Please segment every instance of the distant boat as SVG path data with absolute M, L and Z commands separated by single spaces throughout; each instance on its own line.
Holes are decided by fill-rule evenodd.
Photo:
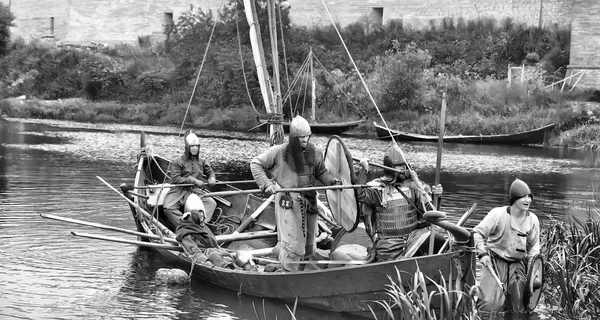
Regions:
M 362 119 L 360 120 L 348 121 L 344 122 L 322 123 L 310 123 L 312 133 L 317 134 L 323 134 L 336 135 L 341 134 L 354 128 L 366 120 Z M 266 132 L 268 127 L 266 120 L 259 120 L 260 124 L 252 129 L 256 129 L 258 128 L 262 131 Z M 283 122 L 283 127 L 285 132 L 289 134 L 289 122 Z
M 512 134 L 480 135 L 462 135 L 444 136 L 444 142 L 457 143 L 482 144 L 506 144 L 511 145 L 534 144 L 542 144 L 551 131 L 555 128 L 556 124 L 554 123 L 535 129 L 528 131 Z M 424 141 L 437 142 L 440 136 L 413 134 L 391 129 L 389 131 L 384 127 L 374 122 L 378 138 L 381 139 L 390 139 L 390 131 L 396 141 Z

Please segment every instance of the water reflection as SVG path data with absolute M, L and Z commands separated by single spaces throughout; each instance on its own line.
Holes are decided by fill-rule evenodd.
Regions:
M 8 122 L 0 120 L 0 262 L 0 297 L 0 318 L 53 319 L 127 319 L 134 318 L 169 319 L 207 318 L 218 319 L 256 319 L 253 302 L 262 319 L 264 301 L 267 319 L 290 318 L 286 305 L 280 302 L 250 297 L 194 280 L 190 286 L 170 287 L 160 285 L 153 279 L 157 268 L 170 266 L 157 254 L 127 245 L 71 237 L 68 231 L 77 230 L 109 236 L 129 237 L 101 230 L 44 219 L 38 213 L 48 213 L 130 229 L 135 228 L 127 204 L 94 177 L 99 175 L 116 187 L 121 183 L 131 183 L 139 140 L 138 130 L 158 130 L 154 128 L 132 126 L 115 130 L 109 129 L 96 130 L 89 125 L 62 127 L 36 123 Z M 466 224 L 473 227 L 491 208 L 508 203 L 508 189 L 513 179 L 518 176 L 529 184 L 534 194 L 533 209 L 544 223 L 549 221 L 548 215 L 567 220 L 565 208 L 574 204 L 582 205 L 594 196 L 594 186 L 598 184 L 598 170 L 585 168 L 581 163 L 588 153 L 556 149 L 461 145 L 446 144 L 444 148 L 441 179 L 445 191 L 442 202 L 443 209 L 454 214 L 449 219 L 456 220 L 474 202 L 479 203 L 476 213 Z M 245 163 L 267 147 L 263 135 L 249 135 L 244 141 L 220 132 L 214 135 L 203 133 L 202 150 L 220 171 L 218 176 L 224 180 L 242 180 L 250 178 L 248 167 L 243 165 L 236 174 L 226 175 L 228 165 L 232 160 Z M 409 160 L 425 182 L 432 183 L 435 177 L 436 144 L 401 144 Z M 174 130 L 148 135 L 147 139 L 156 154 L 173 157 L 182 152 L 183 141 Z M 380 162 L 388 143 L 384 141 L 344 138 L 353 155 Z M 301 308 L 295 315 L 300 319 L 349 319 L 348 315 L 330 314 L 308 308 Z M 310 139 L 324 147 L 328 137 L 316 136 Z

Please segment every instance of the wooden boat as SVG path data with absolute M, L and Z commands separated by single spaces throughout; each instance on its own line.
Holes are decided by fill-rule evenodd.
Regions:
M 213 266 L 197 265 L 192 266 L 190 258 L 178 247 L 174 246 L 172 240 L 170 245 L 161 244 L 158 239 L 156 226 L 142 215 L 141 209 L 151 213 L 158 204 L 159 221 L 165 221 L 162 217 L 161 199 L 157 196 L 158 189 L 149 189 L 148 186 L 163 182 L 170 161 L 160 157 L 147 154 L 142 149 L 137 166 L 133 188 L 133 200 L 136 205 L 130 206 L 139 232 L 147 234 L 155 239 L 146 240 L 167 259 L 187 272 L 192 270 L 194 276 L 222 287 L 257 297 L 279 299 L 292 303 L 296 301 L 301 305 L 337 312 L 349 313 L 372 317 L 370 307 L 383 315 L 383 309 L 374 300 L 387 300 L 384 287 L 390 284 L 390 277 L 396 280 L 398 271 L 402 273 L 402 279 L 405 287 L 411 282 L 417 268 L 437 283 L 447 282 L 451 278 L 456 287 L 465 292 L 475 283 L 475 256 L 470 250 L 457 250 L 429 256 L 409 258 L 402 260 L 345 266 L 312 271 L 286 272 L 264 272 L 264 267 L 259 265 L 259 271 L 247 271 L 240 269 L 227 269 Z M 227 197 L 227 201 L 217 201 L 224 217 L 243 219 L 261 203 L 262 199 L 253 195 L 238 195 Z M 225 247 L 237 249 L 256 249 L 271 245 L 267 241 L 254 240 L 243 242 L 242 246 L 235 242 Z M 275 208 L 271 202 L 256 223 L 268 228 Z M 428 285 L 429 293 L 435 290 L 434 283 Z M 232 186 L 224 185 L 223 190 L 235 190 Z M 163 235 L 172 239 L 173 235 L 168 233 Z M 349 228 L 357 226 L 354 221 Z
M 512 145 L 535 144 L 542 144 L 550 133 L 555 127 L 556 124 L 548 124 L 550 125 L 528 131 L 512 134 L 480 135 L 470 135 L 444 136 L 443 142 L 456 143 L 483 144 L 505 144 Z M 413 134 L 391 129 L 388 131 L 385 127 L 374 122 L 378 138 L 383 139 L 390 139 L 390 131 L 396 141 L 415 141 L 438 142 L 439 136 Z
M 338 135 L 355 128 L 366 120 L 362 119 L 360 120 L 356 120 L 343 122 L 321 123 L 310 123 L 311 131 L 315 134 Z M 268 126 L 267 121 L 263 120 L 259 120 L 260 124 L 252 129 L 257 128 L 264 132 L 267 132 Z M 283 122 L 283 127 L 285 132 L 289 134 L 289 128 L 290 122 Z

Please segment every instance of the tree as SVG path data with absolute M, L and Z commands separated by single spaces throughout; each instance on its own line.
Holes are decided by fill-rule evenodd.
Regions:
M 10 41 L 10 27 L 14 26 L 14 21 L 15 17 L 14 16 L 6 5 L 0 3 L 0 57 L 6 54 L 9 41 Z

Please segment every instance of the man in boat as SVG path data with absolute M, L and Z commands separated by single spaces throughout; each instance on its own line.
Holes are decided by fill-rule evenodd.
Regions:
M 184 206 L 188 198 L 192 194 L 202 194 L 204 186 L 213 187 L 216 182 L 215 174 L 208 160 L 201 158 L 199 150 L 200 140 L 194 133 L 188 132 L 184 139 L 185 147 L 184 154 L 178 157 L 172 161 L 170 167 L 172 184 L 193 184 L 193 187 L 174 187 L 170 188 L 165 197 L 163 206 L 165 215 L 174 229 L 179 225 L 183 214 L 181 210 Z M 202 197 L 202 202 L 205 209 L 205 217 L 210 221 L 217 205 L 215 200 L 210 197 Z M 201 180 L 202 176 L 207 177 L 208 183 Z
M 422 242 L 425 237 L 427 222 L 422 220 L 422 216 L 425 211 L 435 209 L 427 207 L 431 200 L 431 194 L 433 193 L 441 196 L 443 190 L 440 184 L 431 189 L 428 185 L 421 183 L 416 173 L 409 169 L 403 153 L 397 144 L 393 144 L 384 155 L 383 162 L 384 166 L 398 170 L 404 173 L 384 169 L 384 175 L 367 183 L 371 188 L 364 188 L 358 189 L 358 200 L 361 204 L 365 229 L 373 241 L 374 245 L 369 251 L 368 261 L 381 261 L 394 260 L 403 257 L 411 246 L 428 247 L 428 241 Z M 360 164 L 361 169 L 357 175 L 357 183 L 362 184 L 366 183 L 369 167 L 367 159 L 361 159 Z M 435 233 L 435 247 L 440 248 L 445 241 L 444 235 Z M 420 249 L 417 254 L 424 254 L 426 249 Z
M 333 177 L 327 170 L 324 164 L 322 150 L 309 141 L 311 134 L 311 128 L 307 121 L 300 116 L 296 116 L 290 123 L 289 136 L 289 142 L 273 146 L 265 152 L 254 158 L 251 162 L 250 167 L 254 178 L 261 189 L 272 194 L 277 193 L 276 200 L 276 216 L 278 236 L 278 257 L 283 269 L 287 271 L 299 270 L 299 265 L 293 262 L 308 259 L 316 250 L 317 218 L 318 212 L 316 191 L 281 193 L 276 191 L 281 188 L 314 187 L 317 179 L 325 186 L 342 183 L 339 179 Z
M 195 208 L 185 212 L 182 217 L 182 219 L 176 230 L 176 238 L 194 263 L 210 266 L 215 266 L 234 269 L 240 267 L 246 270 L 257 271 L 251 256 L 244 259 L 240 255 L 236 256 L 228 252 L 220 247 L 212 231 L 206 226 L 205 221 L 204 209 L 200 205 L 200 209 Z
M 525 312 L 524 297 L 526 282 L 527 263 L 540 252 L 540 245 L 539 241 L 540 225 L 537 216 L 529 210 L 533 197 L 529 187 L 525 182 L 516 178 L 509 188 L 509 205 L 493 208 L 473 230 L 473 236 L 479 259 L 483 266 L 481 274 L 480 289 L 483 303 L 482 308 L 489 311 L 503 311 L 507 309 L 513 312 Z M 496 275 L 502 283 L 502 288 L 495 277 Z

